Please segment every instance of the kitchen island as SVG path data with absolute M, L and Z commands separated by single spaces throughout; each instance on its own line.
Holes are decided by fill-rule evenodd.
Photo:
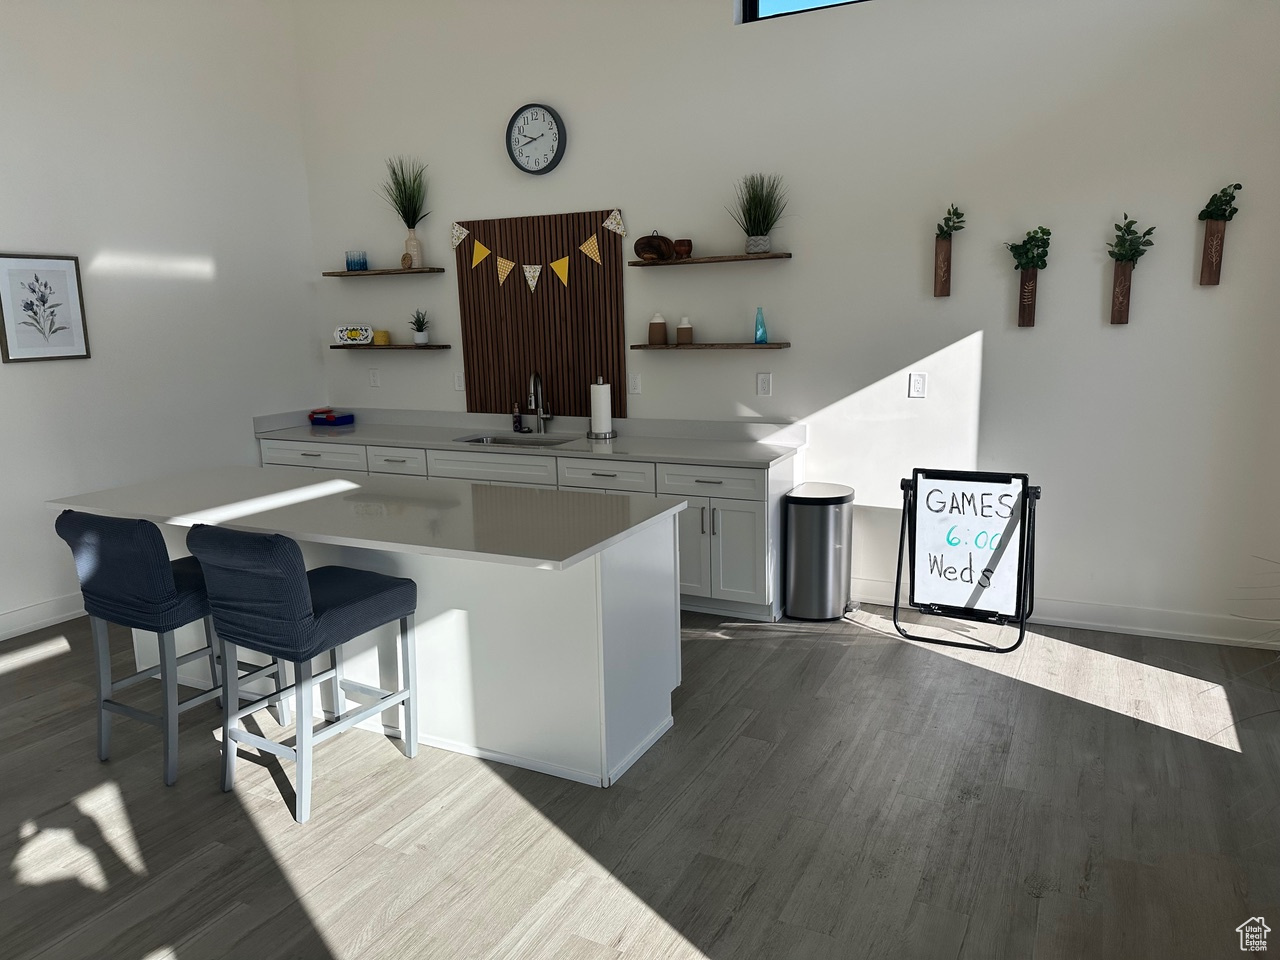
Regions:
M 414 579 L 417 583 L 419 742 L 603 787 L 615 782 L 672 724 L 670 694 L 680 681 L 677 516 L 685 501 L 669 497 L 610 495 L 407 477 L 230 466 L 51 501 L 51 506 L 115 516 L 146 518 L 160 525 L 173 557 L 185 555 L 185 529 L 199 522 L 288 536 L 298 541 L 309 566 L 342 564 Z M 344 674 L 356 684 L 393 687 L 397 662 L 393 625 L 360 637 L 345 647 Z M 155 661 L 142 636 L 134 637 L 141 666 Z M 397 733 L 398 710 L 383 713 L 384 729 Z M 189 628 L 179 648 L 199 646 L 199 630 Z

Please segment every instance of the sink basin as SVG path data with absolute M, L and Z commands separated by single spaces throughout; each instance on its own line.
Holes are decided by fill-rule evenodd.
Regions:
M 476 444 L 522 447 L 552 447 L 567 443 L 578 438 L 570 436 L 561 436 L 530 434 L 524 435 L 514 434 L 482 435 L 473 435 L 456 438 L 455 442 L 461 442 Z

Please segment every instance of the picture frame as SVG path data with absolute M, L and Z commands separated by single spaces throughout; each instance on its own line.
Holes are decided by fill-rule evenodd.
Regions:
M 3 363 L 88 358 L 90 354 L 78 257 L 73 256 L 0 253 L 0 359 Z

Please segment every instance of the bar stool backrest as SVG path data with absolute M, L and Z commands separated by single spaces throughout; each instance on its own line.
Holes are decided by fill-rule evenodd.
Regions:
M 258 534 L 196 524 L 189 532 L 186 543 L 203 568 L 215 629 L 222 640 L 260 652 L 296 661 L 298 653 L 307 648 L 314 630 L 313 606 L 305 564 L 296 541 L 278 534 Z
M 172 630 L 171 620 L 181 604 L 166 546 L 157 525 L 145 520 L 107 517 L 66 510 L 55 521 L 55 531 L 71 548 L 86 610 L 91 615 L 120 625 L 153 631 Z

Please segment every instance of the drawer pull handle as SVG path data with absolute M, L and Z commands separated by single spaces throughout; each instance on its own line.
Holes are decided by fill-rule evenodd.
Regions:
M 725 482 L 722 480 L 700 479 L 695 479 L 694 483 L 704 484 L 722 485 Z
M 705 535 L 707 531 L 706 526 L 706 515 L 707 509 L 704 505 L 701 509 L 701 533 Z
M 384 463 L 406 463 L 408 459 L 404 458 L 384 458 Z
M 315 452 L 301 452 L 300 456 L 307 457 L 321 457 L 323 453 Z
M 615 473 L 592 472 L 591 476 L 595 477 L 612 478 L 616 478 L 618 475 Z

